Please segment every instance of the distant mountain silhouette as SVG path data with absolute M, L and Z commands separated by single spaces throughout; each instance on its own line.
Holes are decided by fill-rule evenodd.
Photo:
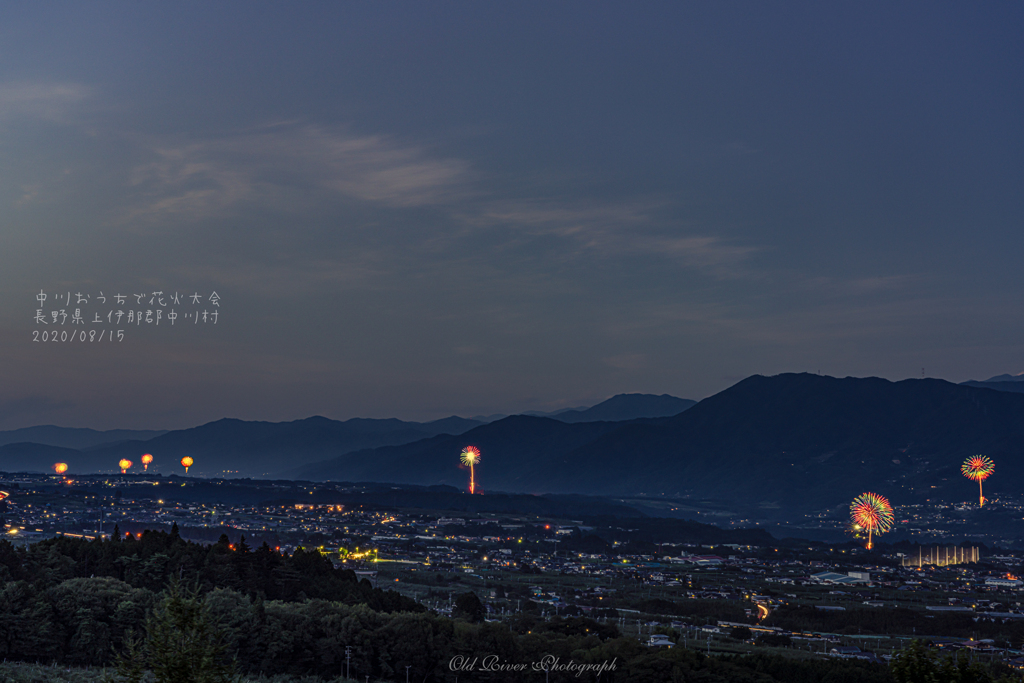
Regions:
M 516 417 L 477 427 L 457 438 L 439 437 L 411 444 L 353 453 L 293 472 L 301 477 L 343 480 L 394 480 L 407 483 L 458 483 L 467 476 L 456 469 L 458 449 L 469 442 L 481 448 L 482 459 L 475 476 L 480 487 L 506 491 L 581 493 L 605 495 L 694 496 L 776 506 L 791 514 L 823 506 L 843 506 L 857 494 L 869 489 L 903 502 L 935 496 L 972 501 L 975 489 L 959 475 L 959 465 L 966 456 L 982 452 L 996 459 L 997 473 L 986 486 L 992 494 L 1024 485 L 1024 396 L 969 387 L 934 379 L 891 381 L 875 378 L 836 378 L 805 374 L 788 374 L 771 377 L 753 376 L 669 419 L 565 424 L 553 419 Z
M 618 394 L 609 399 L 590 407 L 565 408 L 550 412 L 534 411 L 526 411 L 518 414 L 529 416 L 554 418 L 567 423 L 602 421 L 621 421 L 642 418 L 663 417 L 675 415 L 696 404 L 696 401 L 674 397 L 666 394 L 661 395 L 643 394 Z M 472 419 L 487 423 L 506 418 L 507 414 L 495 414 L 484 416 L 476 416 Z
M 1016 375 L 1007 374 L 1003 374 L 992 377 L 984 381 L 985 383 L 1002 382 L 1024 382 L 1024 372 Z
M 1006 374 L 998 375 L 982 381 L 975 380 L 965 381 L 960 384 L 980 388 L 986 388 L 998 391 L 1020 393 L 1024 393 L 1024 373 L 1016 375 Z
M 580 411 L 587 410 L 589 406 L 580 406 L 576 407 L 564 408 L 553 411 L 526 411 L 517 414 L 539 417 L 555 417 L 564 413 L 574 411 Z M 507 415 L 503 415 L 502 417 L 507 417 Z
M 65 448 L 80 449 L 129 440 L 147 440 L 165 434 L 167 430 L 115 430 L 101 431 L 85 428 L 68 428 L 49 425 L 44 425 L 0 432 L 0 446 L 12 443 L 28 442 Z
M 552 415 L 557 420 L 570 423 L 598 421 L 621 421 L 643 418 L 666 417 L 676 415 L 695 405 L 696 401 L 674 397 L 666 394 L 661 395 L 641 394 L 619 394 L 588 409 L 563 411 Z
M 540 492 L 555 491 L 544 485 L 564 455 L 620 427 L 620 423 L 608 422 L 564 423 L 552 418 L 517 415 L 484 425 L 457 436 L 444 435 L 410 444 L 353 452 L 322 463 L 316 463 L 285 472 L 285 477 L 320 480 L 328 479 L 350 481 L 392 481 L 398 483 L 420 483 L 427 480 L 432 484 L 446 484 L 462 487 L 468 479 L 468 470 L 460 472 L 458 455 L 466 445 L 476 445 L 484 454 L 479 470 L 488 472 L 487 478 L 479 479 L 481 488 L 521 492 Z
M 525 411 L 514 414 L 538 417 L 553 417 L 566 412 L 587 410 L 587 406 L 572 408 L 565 408 L 553 411 Z M 474 416 L 470 419 L 485 423 L 494 422 L 510 416 L 509 414 L 501 413 L 495 413 L 495 414 Z
M 443 433 L 458 434 L 462 433 L 482 424 L 482 421 L 454 416 L 440 419 L 425 423 L 406 423 L 409 424 L 420 424 L 423 430 L 431 434 L 438 434 Z
M 896 503 L 932 500 L 974 501 L 978 489 L 958 473 L 963 458 L 981 452 L 996 460 L 996 473 L 985 485 L 987 495 L 1019 490 L 1024 483 L 1024 395 L 928 379 L 893 382 L 876 378 L 836 378 L 805 374 L 785 374 L 772 377 L 753 376 L 673 416 L 631 420 L 569 423 L 549 417 L 511 416 L 485 425 L 452 418 L 425 424 L 388 420 L 353 420 L 338 422 L 319 417 L 284 423 L 220 421 L 150 439 L 74 451 L 29 444 L 0 446 L 0 470 L 47 469 L 56 458 L 69 463 L 72 471 L 111 471 L 120 457 L 136 460 L 143 451 L 153 453 L 156 472 L 181 472 L 177 461 L 187 453 L 197 460 L 191 473 L 208 476 L 230 472 L 245 476 L 271 475 L 305 479 L 388 482 L 465 487 L 469 473 L 459 468 L 458 454 L 465 445 L 477 445 L 483 454 L 475 478 L 484 492 L 582 494 L 650 499 L 711 499 L 737 506 L 764 506 L 792 519 L 821 507 L 843 508 L 855 495 L 868 490 L 888 496 Z M 450 431 L 470 427 L 459 435 Z
M 355 450 L 412 442 L 442 433 L 459 433 L 481 424 L 458 416 L 427 423 L 406 422 L 395 419 L 352 419 L 342 422 L 319 417 L 290 422 L 276 423 L 224 419 L 193 428 L 168 432 L 147 440 L 132 440 L 80 449 L 60 451 L 60 458 L 68 464 L 71 473 L 115 471 L 117 462 L 124 457 L 138 464 L 140 455 L 148 452 L 155 456 L 150 471 L 181 474 L 180 459 L 189 454 L 196 460 L 190 473 L 200 476 L 261 476 Z M 11 444 L 0 447 L 0 471 L 47 471 L 58 452 L 50 446 L 35 444 Z
M 1017 393 L 1024 393 L 1024 381 L 1015 380 L 1009 381 L 972 381 L 961 382 L 962 385 L 978 388 L 983 388 L 1006 392 Z
M 488 423 L 503 419 L 510 415 L 503 413 L 494 413 L 496 414 L 484 415 L 477 415 L 470 418 L 471 419 L 483 423 Z
M 13 472 L 44 472 L 50 469 L 53 464 L 60 462 L 70 463 L 82 461 L 82 454 L 79 450 L 34 443 L 14 443 L 0 446 L 0 471 Z M 77 471 L 82 472 L 80 467 Z

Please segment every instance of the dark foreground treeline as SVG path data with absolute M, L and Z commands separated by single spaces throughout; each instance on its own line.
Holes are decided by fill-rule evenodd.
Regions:
M 853 661 L 796 661 L 774 656 L 755 656 L 726 660 L 679 647 L 668 651 L 653 651 L 631 638 L 601 638 L 599 624 L 587 619 L 562 619 L 536 624 L 522 635 L 500 623 L 475 623 L 423 613 L 375 611 L 366 606 L 312 599 L 301 602 L 264 601 L 230 589 L 214 589 L 203 596 L 208 618 L 221 634 L 226 661 L 234 660 L 236 672 L 252 676 L 266 675 L 317 676 L 332 680 L 345 671 L 345 647 L 352 647 L 351 678 L 358 679 L 405 681 L 405 667 L 410 666 L 410 680 L 434 682 L 471 681 L 516 682 L 546 679 L 533 666 L 555 656 L 561 665 L 615 663 L 615 669 L 604 671 L 599 680 L 608 683 L 700 681 L 707 683 L 894 683 L 888 667 Z M 74 665 L 113 665 L 115 649 L 123 653 L 123 637 L 128 628 L 144 634 L 147 626 L 144 615 L 160 605 L 160 597 L 145 589 L 135 589 L 115 578 L 73 578 L 32 596 L 7 584 L 0 598 L 0 630 L 6 658 Z M 597 675 L 570 669 L 551 673 L 551 682 L 594 681 Z M 527 671 L 483 671 L 488 655 L 498 664 L 526 665 Z M 453 672 L 453 661 L 463 669 Z
M 265 544 L 255 549 L 248 547 L 243 536 L 240 543 L 231 545 L 225 535 L 213 545 L 202 545 L 181 539 L 176 526 L 169 532 L 145 531 L 139 539 L 128 535 L 124 539 L 91 541 L 59 537 L 16 549 L 7 540 L 0 540 L 0 583 L 25 582 L 24 590 L 40 592 L 73 578 L 98 577 L 116 578 L 132 587 L 153 593 L 162 591 L 172 577 L 188 584 L 194 583 L 204 591 L 227 588 L 271 600 L 298 601 L 313 598 L 367 605 L 381 611 L 423 611 L 419 604 L 392 591 L 374 590 L 366 580 L 360 582 L 353 571 L 335 568 L 330 560 L 316 551 L 298 550 L 290 556 L 273 550 Z
M 543 680 L 533 666 L 558 658 L 550 681 L 595 680 L 595 674 L 567 666 L 615 664 L 601 674 L 600 681 L 800 683 L 903 683 L 910 680 L 889 667 L 854 661 L 794 660 L 771 655 L 720 658 L 681 648 L 654 652 L 632 638 L 620 638 L 615 627 L 580 618 L 542 621 L 524 615 L 511 624 L 480 622 L 483 607 L 471 593 L 455 601 L 460 619 L 427 614 L 419 604 L 395 593 L 374 589 L 349 571 L 337 569 L 317 552 L 278 553 L 265 546 L 253 549 L 223 541 L 208 547 L 187 542 L 173 533 L 149 532 L 137 540 L 89 541 L 59 538 L 16 549 L 0 540 L 0 659 L 70 666 L 112 666 L 118 653 L 123 665 L 134 634 L 139 670 L 178 659 L 165 651 L 169 643 L 181 648 L 181 661 L 189 659 L 189 649 L 215 642 L 221 669 L 251 676 L 316 676 L 334 680 L 349 665 L 354 680 L 404 680 L 407 666 L 413 681 L 504 681 Z M 203 638 L 177 637 L 176 631 L 184 622 L 174 615 L 187 614 L 193 632 L 206 634 Z M 175 598 L 177 586 L 191 586 L 197 613 L 187 599 Z M 345 664 L 345 647 L 351 647 L 351 663 Z

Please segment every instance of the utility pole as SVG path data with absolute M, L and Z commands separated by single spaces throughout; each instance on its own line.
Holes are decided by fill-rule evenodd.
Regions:
M 411 665 L 407 665 L 405 666 L 406 672 L 406 683 L 409 683 L 409 671 L 411 667 Z
M 346 660 L 346 678 L 350 678 L 350 666 L 351 650 L 351 646 L 346 646 L 345 650 Z

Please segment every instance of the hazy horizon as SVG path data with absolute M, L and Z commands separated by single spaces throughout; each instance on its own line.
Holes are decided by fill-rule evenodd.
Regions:
M 427 423 L 454 417 L 470 420 L 484 418 L 495 419 L 531 413 L 536 413 L 540 416 L 554 416 L 563 411 L 576 410 L 586 410 L 617 396 L 626 395 L 637 395 L 641 392 L 624 392 L 598 399 L 591 403 L 582 403 L 565 408 L 556 408 L 549 411 L 527 410 L 518 411 L 514 410 L 491 413 L 476 413 L 459 415 L 454 413 L 442 413 L 437 416 L 418 419 L 386 414 L 374 415 L 364 415 L 360 414 L 332 417 L 320 414 L 312 414 L 277 420 L 264 420 L 235 415 L 223 415 L 211 418 L 198 423 L 167 427 L 159 426 L 137 427 L 105 427 L 99 428 L 86 424 L 28 424 L 15 427 L 1 427 L 0 431 L 12 431 L 37 427 L 55 427 L 77 429 L 93 429 L 101 432 L 122 430 L 141 431 L 173 431 L 195 427 L 225 419 L 231 419 L 249 422 L 289 422 L 321 417 L 343 422 L 352 419 L 397 419 L 409 422 Z M 685 397 L 675 396 L 673 397 L 699 402 L 708 396 L 692 399 Z M 925 377 L 911 377 L 906 379 L 937 379 L 948 381 L 943 378 Z M 641 394 L 647 396 L 663 396 L 672 394 Z M 985 381 L 989 378 L 975 381 Z

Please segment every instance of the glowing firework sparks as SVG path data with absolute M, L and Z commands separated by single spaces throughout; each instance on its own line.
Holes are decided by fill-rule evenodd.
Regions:
M 181 459 L 181 464 L 185 469 L 186 474 L 188 473 L 188 469 L 194 464 L 194 459 L 190 456 L 186 456 Z
M 121 469 L 122 473 L 126 473 L 126 472 L 133 464 L 131 460 L 125 459 L 121 459 L 119 462 L 119 466 Z
M 474 466 L 480 462 L 480 450 L 474 446 L 468 446 L 462 450 L 460 458 L 463 464 L 469 466 L 471 475 L 469 489 L 469 491 L 472 495 L 475 491 L 475 485 Z
M 961 468 L 963 475 L 969 479 L 979 483 L 979 504 L 983 507 L 985 500 L 982 490 L 982 482 L 990 476 L 994 470 L 994 462 L 986 456 L 982 455 L 976 455 L 968 458 L 963 464 Z
M 141 456 L 141 461 L 144 465 L 144 470 L 148 471 L 148 464 L 152 463 L 154 459 L 152 455 L 147 453 Z
M 888 531 L 892 528 L 894 521 L 894 515 L 891 505 L 887 499 L 874 493 L 866 492 L 855 498 L 851 505 L 851 519 L 855 529 L 867 530 L 869 535 L 867 549 L 873 548 L 872 535 L 876 533 L 880 534 Z
M 54 471 L 59 475 L 64 474 L 68 469 L 68 465 L 65 463 L 57 463 L 53 465 Z

